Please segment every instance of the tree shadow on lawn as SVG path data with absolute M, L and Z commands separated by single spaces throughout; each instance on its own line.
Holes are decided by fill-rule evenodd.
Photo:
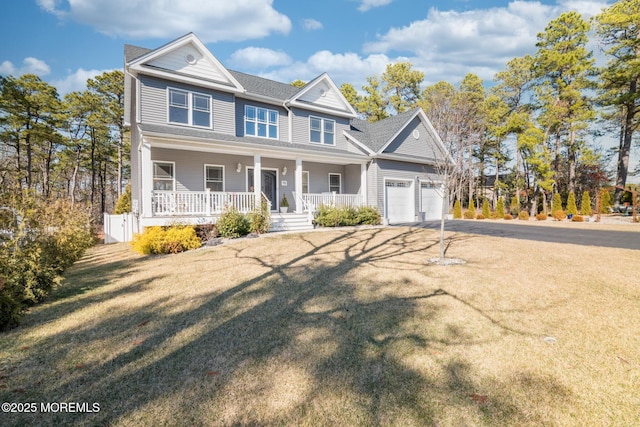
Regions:
M 7 401 L 64 401 L 101 403 L 101 412 L 86 414 L 23 414 L 9 419 L 17 425 L 32 421 L 41 424 L 75 423 L 81 425 L 108 424 L 139 425 L 166 424 L 223 425 L 316 424 L 357 425 L 438 425 L 449 411 L 456 421 L 514 424 L 543 418 L 533 410 L 526 411 L 507 396 L 478 394 L 486 381 L 467 361 L 442 361 L 433 355 L 445 345 L 467 345 L 475 340 L 456 328 L 448 328 L 444 337 L 435 331 L 443 320 L 442 298 L 460 300 L 440 288 L 423 284 L 415 277 L 401 277 L 400 271 L 429 271 L 412 257 L 438 245 L 437 236 L 417 239 L 413 230 L 374 229 L 366 231 L 336 232 L 326 242 L 306 234 L 287 236 L 298 255 L 281 264 L 252 253 L 251 244 L 228 246 L 224 252 L 268 271 L 211 296 L 194 309 L 180 310 L 179 302 L 168 299 L 148 303 L 136 311 L 114 312 L 94 327 L 83 331 L 80 340 L 69 330 L 51 338 L 91 350 L 92 343 L 110 338 L 103 331 L 130 338 L 132 327 L 142 338 L 138 341 L 121 343 L 127 348 L 111 357 L 69 372 L 53 384 L 41 384 L 34 376 L 28 389 L 18 394 L 0 391 Z M 42 362 L 54 369 L 66 350 L 62 348 Z M 546 391 L 567 398 L 568 392 L 554 384 Z M 202 256 L 214 263 L 221 250 L 214 249 Z M 528 384 L 520 382 L 516 385 L 525 393 Z M 469 419 L 454 418 L 467 411 Z M 367 275 L 358 276 L 358 270 L 367 268 Z M 495 321 L 487 327 L 504 327 Z M 147 324 L 138 320 L 142 318 L 151 319 Z M 98 305 L 102 300 L 86 301 Z M 509 328 L 506 333 L 520 333 Z

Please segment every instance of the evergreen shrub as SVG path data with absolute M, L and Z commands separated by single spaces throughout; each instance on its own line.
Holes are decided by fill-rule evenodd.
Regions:
M 547 220 L 547 215 L 543 213 L 539 213 L 534 217 L 539 221 L 543 221 Z
M 580 213 L 583 215 L 590 216 L 592 215 L 592 211 L 590 195 L 588 191 L 584 191 L 582 195 L 581 206 Z
M 456 200 L 454 204 L 453 217 L 455 219 L 461 219 L 462 217 L 462 209 L 461 205 L 460 200 Z
M 530 218 L 529 214 L 528 212 L 523 210 L 518 213 L 518 219 L 520 220 L 524 220 L 528 221 Z
M 240 212 L 234 207 L 228 207 L 217 220 L 216 225 L 220 236 L 227 238 L 238 238 L 247 235 L 250 231 L 251 226 L 248 217 Z

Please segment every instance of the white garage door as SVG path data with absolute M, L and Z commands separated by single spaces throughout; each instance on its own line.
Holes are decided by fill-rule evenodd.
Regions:
M 407 181 L 390 179 L 385 181 L 385 208 L 386 216 L 390 223 L 412 222 L 415 221 L 414 204 L 414 198 L 413 181 Z
M 436 184 L 421 182 L 420 203 L 420 212 L 423 212 L 425 220 L 431 220 L 440 219 L 442 214 L 442 206 L 443 200 L 440 191 L 440 186 Z

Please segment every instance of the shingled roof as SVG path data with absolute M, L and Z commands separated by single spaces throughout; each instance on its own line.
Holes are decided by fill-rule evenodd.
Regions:
M 350 130 L 346 131 L 347 133 L 360 142 L 364 144 L 374 152 L 376 153 L 386 145 L 394 135 L 396 135 L 407 123 L 409 119 L 415 115 L 419 108 L 415 108 L 406 112 L 372 123 L 365 120 L 357 119 L 352 119 Z

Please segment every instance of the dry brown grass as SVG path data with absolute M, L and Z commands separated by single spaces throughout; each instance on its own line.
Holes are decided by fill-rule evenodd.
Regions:
M 0 414 L 3 425 L 383 425 L 531 425 L 637 425 L 640 421 L 640 284 L 637 278 L 638 251 L 562 245 L 448 233 L 448 256 L 467 259 L 466 265 L 443 267 L 424 262 L 438 254 L 437 232 L 401 227 L 283 235 L 240 241 L 217 247 L 168 256 L 138 257 L 126 245 L 98 246 L 68 273 L 64 284 L 47 303 L 32 310 L 20 328 L 0 336 L 0 397 L 7 402 L 98 402 L 102 411 L 91 414 Z

